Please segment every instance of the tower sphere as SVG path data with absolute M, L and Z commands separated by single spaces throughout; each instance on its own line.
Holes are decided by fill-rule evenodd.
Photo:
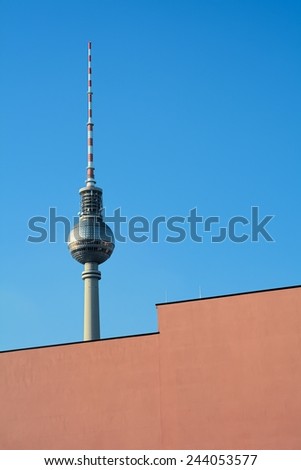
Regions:
M 73 258 L 82 264 L 89 262 L 100 264 L 106 261 L 111 255 L 114 249 L 114 238 L 113 233 L 109 226 L 102 221 L 99 217 L 91 216 L 84 216 L 79 218 L 79 223 L 74 226 L 69 235 L 68 243 L 68 247 Z
M 103 206 L 102 199 L 102 189 L 94 185 L 85 187 L 80 189 L 80 196 L 81 200 L 80 207 L 79 221 L 70 232 L 68 242 L 68 247 L 71 254 L 74 259 L 82 264 L 89 263 L 95 263 L 100 264 L 106 261 L 111 255 L 115 246 L 113 233 L 109 226 L 104 223 L 102 216 L 102 210 Z

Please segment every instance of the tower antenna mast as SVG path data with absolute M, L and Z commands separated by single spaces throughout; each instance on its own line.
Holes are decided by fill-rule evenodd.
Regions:
M 86 182 L 87 186 L 94 186 L 96 182 L 94 178 L 95 178 L 94 174 L 95 168 L 94 170 L 93 153 L 93 127 L 94 127 L 92 115 L 92 101 L 93 97 L 92 84 L 92 43 L 88 41 L 88 85 L 87 89 L 88 105 L 88 111 L 87 134 L 87 158 L 88 162 L 87 171 L 87 178 Z

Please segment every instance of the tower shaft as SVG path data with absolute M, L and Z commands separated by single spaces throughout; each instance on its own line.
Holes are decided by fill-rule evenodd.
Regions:
M 98 282 L 101 278 L 101 274 L 98 269 L 98 264 L 94 262 L 87 262 L 84 266 L 84 270 L 82 274 L 82 278 L 84 281 L 84 341 L 100 339 L 100 332 L 99 309 L 99 299 Z

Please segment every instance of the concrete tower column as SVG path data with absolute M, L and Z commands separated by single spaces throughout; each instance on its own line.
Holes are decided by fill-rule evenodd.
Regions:
M 99 309 L 99 299 L 98 282 L 101 278 L 101 274 L 98 268 L 98 264 L 94 262 L 86 262 L 84 265 L 84 270 L 82 274 L 82 278 L 84 281 L 84 341 L 100 339 L 100 332 Z

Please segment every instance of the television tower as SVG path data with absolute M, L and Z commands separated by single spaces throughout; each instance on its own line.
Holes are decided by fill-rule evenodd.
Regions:
M 80 206 L 79 221 L 70 232 L 68 243 L 68 247 L 73 258 L 85 266 L 82 275 L 84 282 L 84 340 L 100 339 L 99 303 L 98 282 L 101 278 L 101 274 L 98 269 L 98 265 L 106 261 L 111 255 L 114 249 L 114 237 L 111 229 L 107 226 L 103 220 L 102 211 L 103 207 L 102 200 L 102 189 L 95 186 L 93 154 L 93 129 L 94 125 L 92 121 L 92 65 L 91 42 L 88 42 L 88 107 L 87 140 L 88 160 L 86 186 L 80 189 Z

